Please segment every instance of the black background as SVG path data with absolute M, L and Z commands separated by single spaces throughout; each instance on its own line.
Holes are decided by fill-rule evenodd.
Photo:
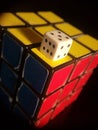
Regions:
M 80 29 L 85 33 L 89 34 L 98 39 L 98 7 L 97 0 L 90 0 L 92 1 L 87 0 L 83 0 L 79 1 L 79 0 L 74 1 L 68 0 L 23 0 L 15 0 L 11 1 L 7 0 L 1 0 L 0 5 L 0 11 L 3 12 L 9 11 L 13 12 L 20 11 L 32 11 L 49 10 L 53 11 L 72 24 Z M 96 69 L 95 69 L 93 74 L 84 88 L 77 101 L 70 107 L 62 113 L 55 119 L 43 129 L 47 129 L 51 128 L 71 130 L 74 129 L 87 129 L 91 128 L 95 130 L 98 129 L 98 122 L 97 124 L 98 116 L 98 82 L 97 84 L 98 76 L 98 68 Z M 4 106 L 0 106 L 0 123 L 3 128 L 1 129 L 5 129 L 7 126 L 7 129 L 21 130 L 27 130 L 36 129 L 29 126 L 28 123 L 25 123 L 12 115 L 12 114 L 7 112 L 3 107 Z M 66 112 L 71 109 L 70 113 Z M 68 113 L 68 115 L 65 114 Z

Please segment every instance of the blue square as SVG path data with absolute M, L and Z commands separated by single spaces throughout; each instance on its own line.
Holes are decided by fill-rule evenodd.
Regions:
M 17 78 L 18 78 L 16 74 L 15 75 L 15 71 L 14 73 L 9 66 L 3 61 L 1 62 L 0 63 L 0 79 L 2 83 L 4 86 L 5 88 L 6 86 L 6 90 L 7 88 L 9 92 L 14 95 L 16 90 Z
M 6 33 L 3 35 L 2 50 L 2 57 L 11 65 L 15 68 L 17 68 L 15 69 L 19 68 L 19 66 L 21 62 L 22 55 L 23 51 L 23 47 L 20 46 L 16 40 L 11 37 L 7 34 Z
M 37 107 L 39 102 L 39 99 L 36 95 L 26 84 L 22 83 L 19 89 L 19 91 L 17 95 L 18 102 L 24 111 L 31 117 L 33 117 L 35 112 L 36 112 Z
M 37 92 L 42 93 L 43 89 L 44 89 L 47 78 L 49 74 L 49 72 L 47 68 L 44 67 L 46 66 L 43 66 L 41 62 L 37 59 L 36 60 L 33 56 L 29 55 L 28 55 L 27 59 L 26 57 L 23 73 L 23 76 L 25 80 L 31 84 L 32 88 L 36 90 Z

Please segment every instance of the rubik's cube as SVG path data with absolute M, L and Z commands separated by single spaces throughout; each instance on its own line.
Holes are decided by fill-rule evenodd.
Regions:
M 83 31 L 78 28 L 67 22 L 62 18 L 53 12 L 49 11 L 40 11 L 38 12 L 18 12 L 14 13 L 6 12 L 0 14 L 0 97 L 7 108 L 17 114 L 21 117 L 28 120 L 37 127 L 42 127 L 52 120 L 60 113 L 77 99 L 83 88 L 92 74 L 94 69 L 98 66 L 98 40 L 93 37 L 89 35 L 84 33 Z M 46 32 L 52 31 L 53 30 L 59 30 L 63 32 L 73 39 L 72 45 L 67 56 L 61 59 L 54 61 L 48 58 L 40 52 L 40 47 L 43 37 Z

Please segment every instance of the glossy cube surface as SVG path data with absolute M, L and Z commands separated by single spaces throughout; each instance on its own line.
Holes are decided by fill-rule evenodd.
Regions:
M 85 33 L 81 30 L 73 25 L 67 22 L 62 18 L 53 12 L 51 11 L 41 11 L 37 12 L 27 12 L 5 13 L 1 13 L 0 16 L 1 20 L 0 21 L 0 100 L 4 101 L 5 106 L 10 110 L 15 113 L 20 117 L 29 121 L 33 125 L 40 128 L 46 125 L 58 115 L 66 108 L 76 101 L 79 95 L 90 78 L 93 73 L 94 69 L 98 66 L 98 40 L 91 36 Z M 67 56 L 61 59 L 54 61 L 48 58 L 40 52 L 40 45 L 42 41 L 43 37 L 46 32 L 52 31 L 57 29 L 62 31 L 74 40 L 70 50 L 67 55 Z M 7 18 L 12 19 L 8 21 L 7 22 Z

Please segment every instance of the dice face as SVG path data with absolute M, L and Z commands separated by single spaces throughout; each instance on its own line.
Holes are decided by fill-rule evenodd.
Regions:
M 69 37 L 69 36 L 62 32 L 58 30 L 55 30 L 45 33 L 43 40 L 40 47 L 40 51 L 48 58 L 52 59 L 53 60 L 58 60 L 66 56 L 67 55 L 72 44 L 72 40 L 73 42 L 72 38 Z

